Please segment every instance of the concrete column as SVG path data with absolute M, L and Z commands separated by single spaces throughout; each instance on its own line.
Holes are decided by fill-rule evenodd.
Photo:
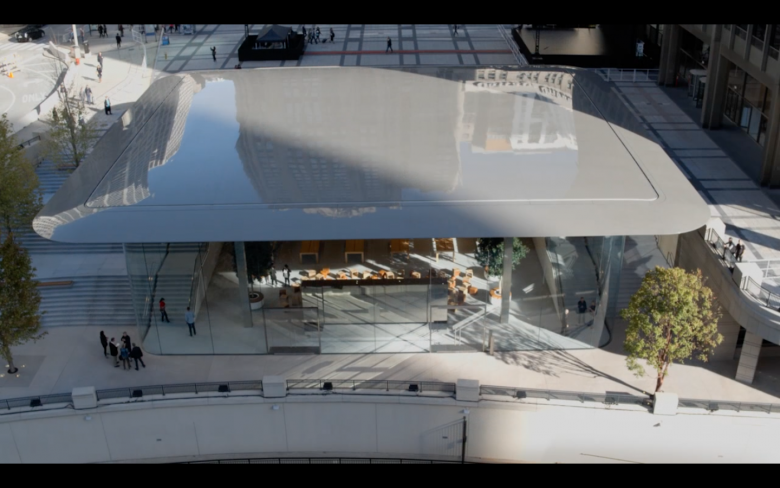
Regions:
M 722 25 L 717 23 L 714 27 L 710 44 L 710 52 L 708 66 L 707 84 L 705 86 L 705 90 L 701 120 L 702 127 L 712 129 L 716 129 L 721 127 L 723 114 L 723 106 L 728 86 L 728 70 L 729 62 L 721 53 Z
M 247 274 L 247 265 L 244 242 L 234 242 L 234 250 L 236 258 L 237 275 L 239 283 L 239 297 L 241 306 L 245 312 L 240 314 L 244 322 L 244 327 L 253 327 L 252 317 L 250 312 L 249 291 L 249 286 Z
M 500 323 L 505 324 L 509 322 L 509 315 L 511 299 L 512 268 L 513 248 L 513 237 L 506 237 L 504 241 L 503 272 L 501 284 L 501 308 Z
M 723 315 L 718 323 L 718 331 L 723 337 L 723 342 L 714 349 L 713 354 L 710 359 L 711 361 L 733 360 L 734 358 L 737 341 L 740 330 L 740 326 L 726 310 L 722 308 Z
M 664 27 L 664 36 L 661 48 L 661 57 L 659 65 L 659 70 L 658 85 L 674 85 L 675 77 L 677 71 L 678 61 L 677 63 L 681 30 L 678 24 L 666 24 Z
M 768 185 L 772 188 L 780 187 L 780 99 L 780 83 L 773 86 L 768 87 L 771 92 L 771 102 L 767 124 L 767 130 L 766 141 L 762 156 L 761 185 Z
M 754 377 L 760 353 L 762 341 L 761 337 L 750 332 L 746 332 L 739 361 L 738 368 L 736 375 L 736 380 L 748 384 L 752 384 Z

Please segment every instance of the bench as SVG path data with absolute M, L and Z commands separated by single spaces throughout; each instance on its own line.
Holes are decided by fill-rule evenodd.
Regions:
M 73 285 L 74 281 L 50 281 L 48 282 L 38 282 L 37 285 L 39 287 L 43 287 L 64 286 L 69 286 Z
M 304 255 L 313 255 L 315 258 L 315 262 L 318 263 L 319 259 L 319 255 L 320 241 L 304 241 L 301 243 L 300 260 L 302 264 Z
M 364 259 L 364 240 L 347 240 L 345 248 L 345 263 L 348 263 L 348 258 L 350 254 L 360 255 L 360 262 L 362 263 Z

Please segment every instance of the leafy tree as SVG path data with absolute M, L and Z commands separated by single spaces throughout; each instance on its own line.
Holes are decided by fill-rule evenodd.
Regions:
M 20 345 L 30 340 L 36 341 L 47 334 L 40 331 L 41 315 L 39 311 L 40 297 L 34 277 L 34 269 L 31 265 L 31 261 L 27 252 L 14 241 L 12 233 L 8 233 L 0 246 L 0 355 L 8 362 L 9 368 L 8 373 L 14 373 L 18 371 L 13 362 L 11 347 Z
M 274 250 L 275 250 L 274 244 L 270 242 L 245 242 L 245 248 L 247 267 L 247 271 L 248 279 L 253 290 L 254 277 L 268 276 L 271 267 L 273 263 Z
M 645 369 L 637 360 L 644 359 L 657 372 L 656 392 L 660 389 L 672 362 L 682 363 L 692 357 L 705 361 L 716 346 L 724 339 L 717 331 L 717 323 L 721 316 L 720 307 L 715 303 L 712 291 L 705 285 L 700 269 L 695 273 L 689 273 L 680 268 L 656 268 L 646 274 L 639 289 L 632 297 L 627 308 L 620 313 L 628 323 L 624 348 L 628 354 L 626 361 L 629 369 L 639 377 L 645 375 Z
M 33 167 L 26 159 L 23 152 L 19 150 L 12 132 L 12 126 L 4 113 L 0 119 L 0 238 L 15 229 L 27 228 L 43 204 L 38 188 L 39 183 Z
M 488 275 L 499 277 L 503 275 L 503 266 L 504 238 L 482 238 L 477 241 L 477 246 L 475 254 L 476 260 L 485 268 Z M 519 238 L 514 238 L 513 241 L 512 269 L 514 269 L 527 254 L 529 250 L 522 242 Z
M 86 120 L 86 109 L 80 102 L 73 100 L 73 94 L 68 93 L 54 110 L 52 116 L 49 121 L 51 129 L 44 142 L 44 155 L 59 166 L 63 167 L 78 166 L 82 163 L 98 137 L 96 128 L 97 124 L 95 119 Z

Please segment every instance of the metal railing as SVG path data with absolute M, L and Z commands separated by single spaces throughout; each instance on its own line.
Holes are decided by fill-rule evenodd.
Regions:
M 32 138 L 25 141 L 18 145 L 18 149 L 22 150 L 26 148 L 31 146 L 32 144 L 36 142 L 41 141 L 41 135 L 37 135 Z
M 384 380 L 286 380 L 286 387 L 290 395 L 296 395 L 291 390 L 316 390 L 328 392 L 338 390 L 342 393 L 359 390 L 377 392 L 381 391 L 398 393 L 409 391 L 420 394 L 429 393 L 444 393 L 453 398 L 456 392 L 456 384 L 443 382 Z M 635 405 L 650 409 L 653 401 L 650 394 L 638 395 L 622 392 L 606 392 L 602 393 L 530 389 L 526 388 L 483 385 L 480 389 L 480 396 L 497 396 L 519 400 L 530 399 L 574 401 L 581 403 L 597 403 L 610 406 L 625 405 Z M 96 391 L 98 401 L 125 399 L 137 400 L 154 395 L 164 396 L 168 395 L 251 392 L 256 393 L 263 392 L 263 384 L 261 380 L 247 381 L 195 383 L 130 387 L 100 390 Z M 715 411 L 719 410 L 741 412 L 780 413 L 780 404 L 698 399 L 679 399 L 679 407 L 694 408 Z M 11 409 L 73 404 L 72 393 L 55 394 L 0 400 L 0 408 Z
M 759 301 L 762 305 L 775 310 L 780 310 L 780 295 L 755 281 L 752 278 L 748 277 L 745 284 L 744 291 L 749 295 Z
M 633 82 L 657 82 L 659 78 L 659 73 L 658 69 L 633 69 L 611 68 L 601 68 L 596 70 L 606 81 Z
M 710 244 L 716 254 L 725 262 L 729 269 L 733 270 L 736 260 L 732 252 L 725 247 L 726 243 L 721 239 L 717 232 L 713 229 L 708 229 L 707 234 L 705 237 L 706 242 Z
M 429 392 L 440 392 L 449 393 L 454 395 L 456 391 L 456 383 L 416 381 L 380 380 L 350 380 L 326 379 L 324 380 L 287 380 L 287 390 L 299 389 L 336 390 L 368 390 L 392 392 L 410 391 L 422 393 Z
M 517 60 L 520 66 L 526 66 L 529 64 L 525 57 L 520 51 L 512 35 L 507 33 L 505 26 L 502 24 L 498 24 L 498 29 L 500 34 L 504 40 L 510 48 L 513 54 Z
M 485 385 L 480 387 L 480 395 L 484 395 L 505 396 L 517 399 L 536 398 L 536 399 L 576 401 L 582 403 L 589 402 L 594 403 L 600 403 L 608 405 L 637 405 L 647 407 L 652 406 L 652 399 L 648 396 L 637 396 L 626 393 L 618 392 L 592 393 L 568 391 L 543 390 Z
M 749 262 L 757 264 L 762 271 L 763 277 L 765 279 L 776 279 L 780 278 L 780 259 L 751 259 Z
M 464 464 L 461 461 L 427 460 L 395 458 L 252 458 L 248 459 L 234 459 L 184 462 L 177 464 L 289 464 L 295 465 L 302 464 L 368 464 Z M 465 464 L 475 464 L 467 462 Z

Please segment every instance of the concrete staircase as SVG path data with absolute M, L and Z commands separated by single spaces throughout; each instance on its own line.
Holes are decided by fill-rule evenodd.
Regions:
M 135 317 L 128 278 L 124 276 L 78 276 L 76 277 L 59 277 L 58 281 L 73 281 L 73 285 L 66 287 L 39 287 L 41 298 L 40 310 L 45 312 L 42 318 L 42 325 L 47 327 L 88 325 L 93 326 L 135 326 Z

